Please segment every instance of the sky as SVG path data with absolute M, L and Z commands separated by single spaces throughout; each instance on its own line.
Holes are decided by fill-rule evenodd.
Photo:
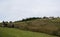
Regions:
M 23 19 L 23 18 L 36 17 L 50 16 L 56 16 L 54 17 L 60 16 L 60 0 L 0 0 L 0 21 L 15 21 Z

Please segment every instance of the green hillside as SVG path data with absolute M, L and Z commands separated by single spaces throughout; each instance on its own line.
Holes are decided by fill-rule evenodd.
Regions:
M 4 22 L 4 21 L 1 23 L 0 24 L 1 28 L 2 27 L 15 28 L 22 30 L 35 32 L 42 33 L 43 33 L 56 36 L 60 37 L 60 18 L 52 18 L 52 19 L 45 17 L 41 18 L 29 18 L 23 19 L 19 21 L 17 21 L 11 22 L 13 21 L 7 22 L 8 21 Z M 35 36 L 36 37 L 34 33 L 33 32 L 34 36 L 33 37 Z M 10 32 L 8 35 L 9 37 Z M 40 37 L 42 35 L 38 36 Z M 32 35 L 27 35 L 30 36 Z M 4 27 L 3 25 L 4 23 Z M 16 35 L 18 35 L 17 33 Z M 8 29 L 8 31 L 9 31 L 9 30 Z M 13 34 L 14 34 L 14 33 L 13 32 Z M 20 33 L 19 32 L 19 34 L 20 34 Z M 4 35 L 5 35 L 5 34 L 4 33 Z M 37 35 L 37 34 L 36 33 L 36 35 Z M 38 35 L 39 35 L 39 34 L 38 33 Z M 13 36 L 13 35 L 12 34 L 12 36 Z M 14 37 L 15 37 L 15 36 L 14 35 Z
M 49 35 L 47 34 L 34 32 L 26 31 L 21 30 L 13 28 L 9 28 L 3 27 L 4 28 L 0 27 L 0 37 L 57 37 L 55 36 Z
M 57 18 L 53 19 L 36 19 L 32 20 L 34 19 L 30 20 L 31 19 L 27 20 L 26 20 L 14 22 L 15 28 L 17 28 L 25 30 L 33 31 L 37 32 L 41 32 L 54 35 L 60 36 L 60 18 Z

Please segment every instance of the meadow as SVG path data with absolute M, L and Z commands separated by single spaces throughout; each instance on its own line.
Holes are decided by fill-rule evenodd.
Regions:
M 21 30 L 14 28 L 1 27 L 0 28 L 0 37 L 56 37 L 58 36 L 54 36 L 42 33 L 34 32 Z

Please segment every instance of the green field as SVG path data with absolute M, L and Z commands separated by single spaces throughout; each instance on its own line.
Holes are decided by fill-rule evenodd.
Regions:
M 26 31 L 21 30 L 13 28 L 8 28 L 2 27 L 4 28 L 0 27 L 0 37 L 57 37 L 55 36 L 49 35 L 47 34 L 34 32 Z

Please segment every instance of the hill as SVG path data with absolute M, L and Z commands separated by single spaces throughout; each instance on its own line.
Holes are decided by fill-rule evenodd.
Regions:
M 37 18 L 39 19 L 33 19 L 35 20 L 31 19 L 26 20 L 26 19 L 22 21 L 20 21 L 14 22 L 15 28 L 19 28 L 20 29 L 32 31 L 37 32 L 41 32 L 54 35 L 60 36 L 60 18 L 49 19 L 45 18 L 47 19 L 41 19 Z
M 22 30 L 30 31 L 42 33 L 48 34 L 56 36 L 59 36 L 60 37 L 60 18 L 56 18 L 52 17 L 50 18 L 46 17 L 40 18 L 36 17 L 38 18 L 32 17 L 34 18 L 27 18 L 19 21 L 11 22 L 13 21 L 0 23 L 0 27 L 1 26 L 4 24 L 5 26 L 3 27 L 9 27 L 12 28 L 10 27 L 15 28 Z
M 47 34 L 34 32 L 26 31 L 21 30 L 13 28 L 5 28 L 7 27 L 4 28 L 0 27 L 0 37 L 57 37 L 55 36 L 49 35 Z

